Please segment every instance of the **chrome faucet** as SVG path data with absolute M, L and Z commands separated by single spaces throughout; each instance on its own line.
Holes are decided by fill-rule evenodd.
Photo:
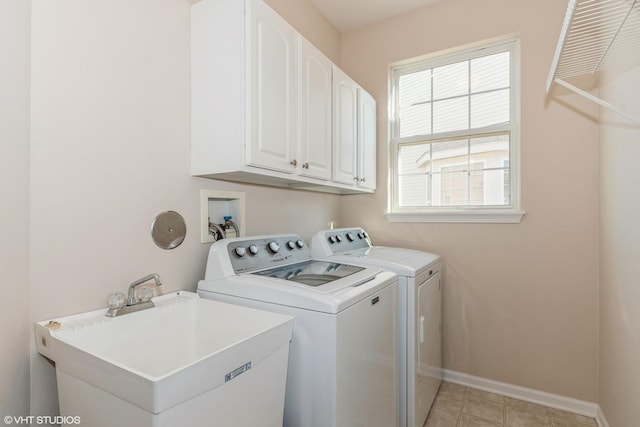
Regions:
M 145 283 L 153 279 L 157 286 L 163 285 L 157 273 L 153 273 L 135 281 L 130 284 L 128 290 L 128 295 L 125 302 L 124 294 L 120 292 L 111 294 L 107 300 L 109 307 L 105 315 L 108 317 L 113 317 L 149 308 L 154 307 L 153 302 L 148 298 L 143 298 L 138 301 L 135 296 L 135 291 L 136 287 Z
M 135 297 L 135 288 L 140 285 L 145 283 L 153 279 L 156 285 L 158 286 L 162 285 L 159 275 L 157 273 L 153 273 L 146 276 L 131 283 L 129 287 L 127 300 L 126 305 L 131 306 L 138 304 Z

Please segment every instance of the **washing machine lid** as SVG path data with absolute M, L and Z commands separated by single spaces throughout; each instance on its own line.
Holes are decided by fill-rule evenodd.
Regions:
M 309 248 L 299 235 L 284 234 L 278 235 L 246 236 L 218 241 L 211 245 L 204 279 L 198 283 L 198 292 L 204 297 L 211 292 L 241 298 L 329 313 L 336 313 L 360 301 L 372 293 L 389 285 L 397 279 L 396 275 L 371 266 L 354 266 L 337 261 L 317 260 L 312 257 Z
M 310 260 L 302 262 L 259 271 L 252 274 L 279 279 L 293 282 L 307 286 L 316 287 L 328 285 L 337 280 L 347 277 L 364 270 L 364 267 L 360 267 L 348 264 L 324 261 Z
M 368 248 L 356 249 L 349 251 L 337 253 L 325 258 L 335 262 L 350 262 L 359 265 L 375 266 L 395 273 L 402 276 L 415 277 L 423 271 L 435 265 L 440 261 L 439 255 L 427 252 L 401 248 L 378 246 L 373 246 Z
M 368 267 L 347 276 L 335 279 L 322 285 L 310 286 L 306 284 L 267 275 L 257 274 L 256 272 L 237 275 L 220 280 L 203 280 L 198 283 L 198 293 L 205 298 L 211 293 L 281 305 L 332 314 L 336 314 L 372 295 L 384 288 L 397 282 L 397 275 L 390 272 Z

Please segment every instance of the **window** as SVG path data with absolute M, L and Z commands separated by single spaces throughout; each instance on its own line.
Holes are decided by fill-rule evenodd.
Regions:
M 518 94 L 517 61 L 517 39 L 505 41 L 418 60 L 391 68 L 390 122 L 391 138 L 391 191 L 388 216 L 391 221 L 519 222 L 522 214 L 519 210 L 517 188 L 518 145 L 517 118 Z

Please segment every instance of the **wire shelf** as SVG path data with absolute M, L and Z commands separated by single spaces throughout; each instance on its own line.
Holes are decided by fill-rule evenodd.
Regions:
M 555 82 L 584 95 L 580 90 L 568 83 L 563 79 L 591 74 L 617 66 L 631 65 L 640 63 L 640 0 L 570 0 L 547 82 L 547 93 Z M 604 106 L 611 109 L 610 103 L 598 102 Z

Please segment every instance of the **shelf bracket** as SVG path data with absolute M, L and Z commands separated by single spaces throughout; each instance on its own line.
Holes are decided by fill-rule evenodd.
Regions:
M 627 119 L 637 124 L 640 124 L 640 120 L 639 120 L 628 113 L 618 108 L 610 103 L 599 98 L 590 93 L 571 84 L 559 78 L 557 78 L 552 81 L 586 98 L 591 101 L 596 103 L 603 107 L 608 109 Z

